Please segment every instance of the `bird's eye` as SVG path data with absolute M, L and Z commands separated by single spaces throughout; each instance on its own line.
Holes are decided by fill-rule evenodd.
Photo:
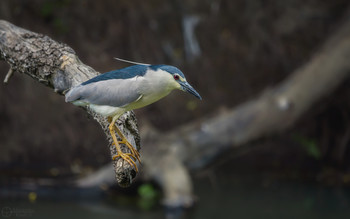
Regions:
M 173 76 L 175 80 L 179 80 L 180 79 L 179 75 L 175 74 L 173 75 L 175 76 Z

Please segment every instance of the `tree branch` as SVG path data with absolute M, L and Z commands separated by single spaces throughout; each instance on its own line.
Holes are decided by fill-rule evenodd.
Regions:
M 14 71 L 26 74 L 30 76 L 34 79 L 47 86 L 54 89 L 54 91 L 60 94 L 71 87 L 79 84 L 99 74 L 98 72 L 81 62 L 75 53 L 73 49 L 63 43 L 59 43 L 44 35 L 35 33 L 16 26 L 4 20 L 0 20 L 0 59 L 4 60 L 10 65 L 10 69 L 3 82 L 7 83 Z M 117 125 L 125 134 L 128 140 L 140 150 L 140 140 L 138 132 L 136 119 L 133 112 L 127 112 L 118 120 Z M 135 171 L 128 163 L 121 159 L 113 161 L 117 181 L 120 186 L 129 186 L 136 175 Z M 116 149 L 112 144 L 112 140 L 108 128 L 108 123 L 106 119 L 86 109 L 89 114 L 100 124 L 107 136 L 109 141 L 109 148 L 112 156 L 116 154 Z

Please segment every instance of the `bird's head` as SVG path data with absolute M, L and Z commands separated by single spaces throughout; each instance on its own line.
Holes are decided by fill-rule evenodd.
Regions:
M 169 83 L 174 85 L 174 87 L 178 89 L 191 94 L 201 100 L 202 99 L 198 92 L 188 83 L 182 71 L 177 68 L 173 66 L 167 65 L 153 65 L 149 67 L 154 70 L 159 70 L 159 69 L 171 75 L 171 77 L 168 77 Z

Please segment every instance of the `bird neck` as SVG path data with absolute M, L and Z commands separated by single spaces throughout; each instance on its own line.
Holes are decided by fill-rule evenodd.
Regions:
M 180 88 L 180 85 L 174 80 L 173 79 L 172 75 L 160 69 L 159 69 L 155 71 L 149 71 L 145 77 L 144 89 L 143 93 L 152 94 L 166 95 L 170 93 L 173 89 Z

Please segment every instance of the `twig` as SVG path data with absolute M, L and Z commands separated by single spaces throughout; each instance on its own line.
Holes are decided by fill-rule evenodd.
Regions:
M 12 76 L 14 72 L 12 68 L 10 67 L 9 71 L 8 72 L 5 77 L 4 82 L 6 84 L 8 84 L 9 80 Z

